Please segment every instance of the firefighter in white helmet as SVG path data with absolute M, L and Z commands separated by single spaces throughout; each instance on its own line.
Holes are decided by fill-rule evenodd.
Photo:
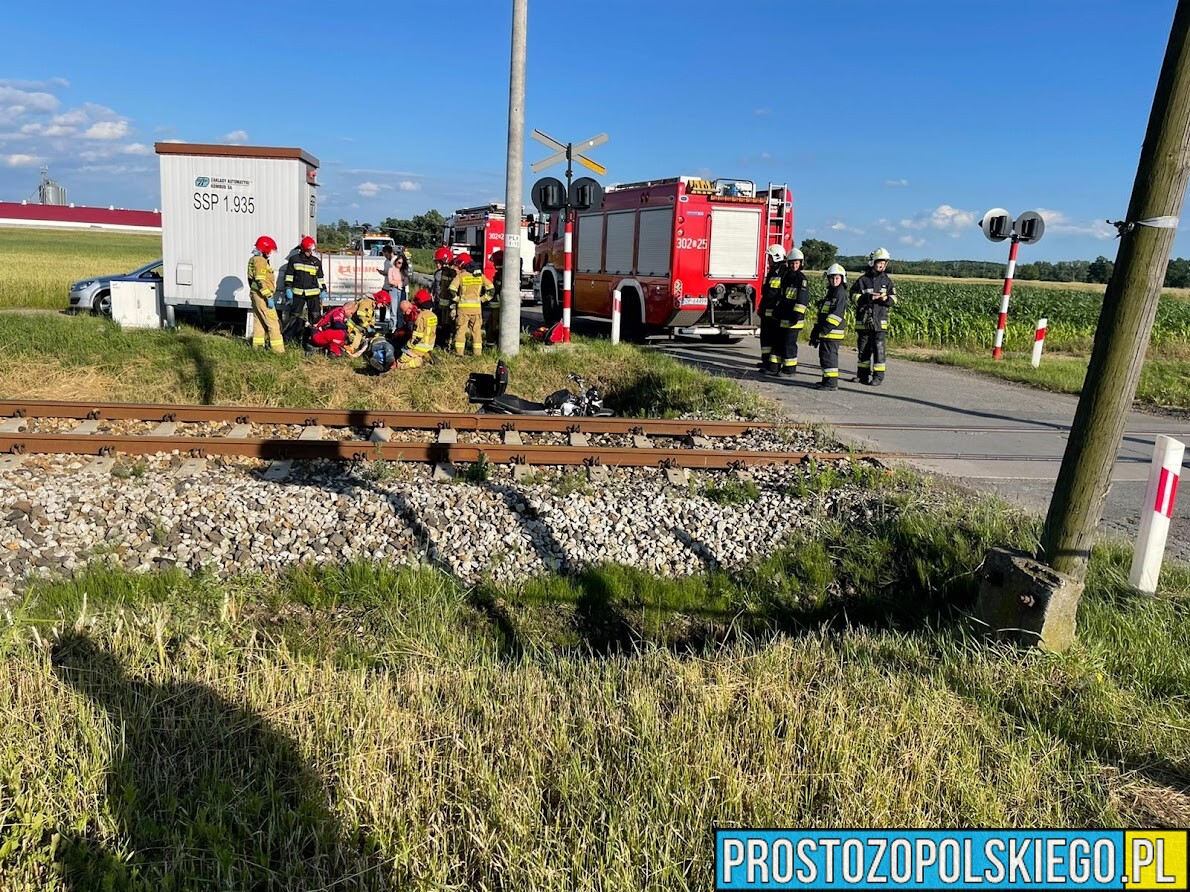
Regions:
M 760 306 L 761 319 L 760 332 L 761 353 L 760 372 L 770 374 L 777 374 L 780 369 L 780 354 L 773 355 L 781 331 L 778 313 L 787 266 L 785 249 L 779 243 L 768 247 L 766 252 L 768 267 L 762 286 Z
M 819 349 L 819 360 L 823 377 L 816 387 L 832 390 L 838 390 L 839 369 L 838 364 L 839 346 L 845 332 L 844 320 L 848 302 L 845 270 L 840 264 L 834 263 L 824 273 L 828 288 L 823 298 L 819 300 L 817 321 L 811 332 L 809 345 Z
M 859 354 L 857 367 L 859 383 L 878 386 L 883 382 L 886 370 L 886 345 L 889 308 L 896 303 L 897 298 L 894 284 L 886 271 L 891 258 L 886 248 L 879 248 L 870 255 L 868 270 L 857 279 L 850 292 L 856 299 L 857 350 Z
M 798 357 L 798 339 L 803 328 L 809 301 L 809 282 L 803 271 L 804 255 L 801 250 L 794 248 L 787 254 L 776 315 L 779 326 L 770 358 L 771 366 L 778 366 L 781 375 L 792 375 L 797 371 Z

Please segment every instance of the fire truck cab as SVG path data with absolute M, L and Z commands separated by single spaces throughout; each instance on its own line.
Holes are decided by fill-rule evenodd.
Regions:
M 573 226 L 572 313 L 610 319 L 613 291 L 620 290 L 624 337 L 639 338 L 652 330 L 729 342 L 760 332 L 759 301 L 767 247 L 778 243 L 788 251 L 793 243 L 793 211 L 788 185 L 771 184 L 759 191 L 751 180 L 678 177 L 608 187 L 601 206 L 575 214 Z M 562 317 L 564 224 L 561 212 L 542 218 L 534 260 L 545 319 L 550 323 Z
M 476 207 L 460 209 L 446 220 L 444 226 L 443 243 L 456 253 L 465 250 L 476 260 L 482 259 L 486 274 L 491 277 L 496 270 L 490 260 L 492 253 L 505 247 L 506 220 L 505 205 L 500 202 Z M 532 267 L 533 255 L 529 249 L 528 228 L 530 218 L 522 213 L 520 230 L 521 238 L 521 271 L 520 280 L 522 289 L 530 287 L 533 271 Z

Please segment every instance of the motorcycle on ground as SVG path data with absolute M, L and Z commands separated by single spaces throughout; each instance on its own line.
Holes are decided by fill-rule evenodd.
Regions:
M 573 373 L 568 375 L 568 380 L 574 384 L 577 392 L 569 388 L 556 391 L 540 402 L 525 399 L 506 392 L 510 372 L 504 361 L 500 360 L 493 375 L 478 373 L 470 373 L 465 388 L 470 403 L 478 405 L 478 413 L 516 415 L 595 417 L 611 417 L 614 413 L 603 405 L 602 396 L 596 387 L 586 387 L 581 377 Z

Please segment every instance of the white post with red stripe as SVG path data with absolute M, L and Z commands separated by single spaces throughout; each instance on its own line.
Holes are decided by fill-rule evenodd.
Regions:
M 611 326 L 611 343 L 614 345 L 620 343 L 621 327 L 621 315 L 622 311 L 621 294 L 620 289 L 614 289 L 612 293 Z
M 1185 447 L 1184 443 L 1160 434 L 1156 439 L 1153 456 L 1153 462 L 1140 521 L 1138 537 L 1129 578 L 1130 585 L 1144 593 L 1155 593 L 1174 507 Z
M 1019 239 L 1014 235 L 1011 240 L 1010 254 L 1006 270 L 998 323 L 994 341 L 993 358 L 998 359 L 1002 357 L 1002 347 L 1005 333 L 1009 304 L 1019 247 Z
M 562 307 L 563 342 L 569 343 L 571 339 L 570 331 L 571 327 L 573 251 L 573 224 L 569 213 L 567 213 L 564 232 L 563 302 Z
M 1042 317 L 1037 324 L 1031 362 L 1032 368 L 1038 368 L 1040 363 L 1048 321 L 1046 317 Z

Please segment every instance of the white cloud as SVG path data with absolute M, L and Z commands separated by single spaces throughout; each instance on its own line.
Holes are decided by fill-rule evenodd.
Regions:
M 401 191 L 411 191 L 415 192 L 421 190 L 421 184 L 408 180 L 403 180 L 398 185 L 398 189 Z
M 128 155 L 151 155 L 155 152 L 152 147 L 141 143 L 132 143 L 122 147 L 121 152 Z
M 128 125 L 126 119 L 111 121 L 97 121 L 82 134 L 83 138 L 101 140 L 112 140 L 125 138 L 128 134 Z
M 14 167 L 33 166 L 39 163 L 40 159 L 35 156 L 27 154 L 11 154 L 9 155 L 0 157 L 7 166 Z
M 931 211 L 924 211 L 913 218 L 901 219 L 900 226 L 904 229 L 917 230 L 929 228 L 950 232 L 956 235 L 960 234 L 964 229 L 973 226 L 980 216 L 974 212 L 958 209 L 944 203 Z
M 391 185 L 379 184 L 370 181 L 366 181 L 357 185 L 357 191 L 360 196 L 365 197 L 374 197 L 382 190 L 391 189 Z
M 906 187 L 910 184 L 907 179 L 901 178 L 903 179 L 887 180 L 883 184 L 887 187 Z
M 766 151 L 760 154 L 760 160 L 764 161 L 768 161 L 772 159 L 772 154 Z
M 771 114 L 771 109 L 767 108 L 757 108 L 754 112 L 755 115 L 760 116 L 767 116 Z
M 241 145 L 246 143 L 250 140 L 247 131 L 241 129 L 232 131 L 224 135 L 222 139 L 226 143 Z
M 915 237 L 911 235 L 901 235 L 898 240 L 901 244 L 914 247 L 920 247 L 926 244 L 926 239 Z
M 849 233 L 859 235 L 864 234 L 864 230 L 847 225 L 844 221 L 837 221 L 829 225 L 829 227 L 832 231 Z

